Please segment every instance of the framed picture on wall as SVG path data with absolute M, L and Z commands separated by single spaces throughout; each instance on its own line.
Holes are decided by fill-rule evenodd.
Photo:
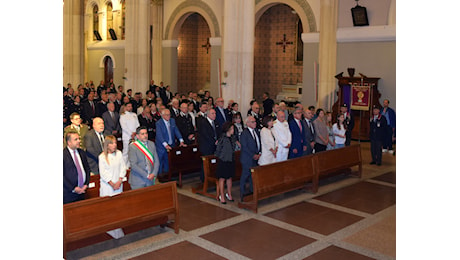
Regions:
M 364 7 L 357 5 L 353 8 L 351 8 L 353 23 L 354 26 L 367 26 L 369 25 L 367 13 L 367 9 Z

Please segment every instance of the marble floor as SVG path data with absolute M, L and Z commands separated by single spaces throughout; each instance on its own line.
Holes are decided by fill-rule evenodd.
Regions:
M 257 213 L 237 208 L 237 202 L 229 202 L 224 206 L 214 199 L 191 193 L 191 187 L 200 182 L 197 174 L 183 179 L 183 187 L 178 189 L 180 213 L 180 231 L 178 235 L 168 228 L 140 226 L 125 229 L 126 236 L 118 240 L 111 239 L 106 234 L 83 241 L 74 245 L 74 249 L 67 254 L 68 259 L 396 259 L 396 157 L 388 153 L 383 154 L 382 166 L 370 165 L 369 143 L 362 142 L 363 170 L 363 177 L 337 176 L 320 182 L 320 186 L 317 194 L 301 191 L 294 191 L 261 201 Z M 239 193 L 238 186 L 234 185 L 233 193 L 236 199 Z

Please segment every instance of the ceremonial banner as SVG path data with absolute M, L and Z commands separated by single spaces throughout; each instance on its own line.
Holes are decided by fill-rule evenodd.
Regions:
M 369 110 L 370 94 L 370 87 L 368 86 L 351 86 L 351 109 L 356 110 Z

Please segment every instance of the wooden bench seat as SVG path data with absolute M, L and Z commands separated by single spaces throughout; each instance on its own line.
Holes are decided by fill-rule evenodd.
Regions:
M 198 148 L 198 145 L 194 144 L 186 147 L 175 147 L 170 151 L 168 153 L 168 157 L 169 171 L 167 174 L 159 175 L 159 181 L 164 182 L 171 181 L 173 177 L 179 177 L 178 182 L 178 186 L 182 187 L 182 174 L 192 173 L 200 171 L 202 166 L 201 157 L 201 153 Z
M 202 156 L 204 176 L 204 184 L 192 188 L 192 192 L 195 193 L 204 195 L 214 199 L 217 198 L 217 188 L 216 190 L 216 194 L 212 194 L 208 192 L 208 189 L 214 186 L 218 187 L 218 180 L 216 176 L 217 167 L 218 163 L 217 156 L 213 155 L 209 155 L 205 156 Z M 240 160 L 240 151 L 234 151 L 235 165 L 235 173 L 233 179 L 231 180 L 235 182 L 240 180 L 241 176 L 242 168 Z
M 249 209 L 257 213 L 258 201 L 267 198 L 290 191 L 304 188 L 307 189 L 309 188 L 312 192 L 316 193 L 318 189 L 318 178 L 319 174 L 316 164 L 316 158 L 312 155 L 308 156 L 297 158 L 271 164 L 251 168 L 251 171 L 253 183 L 253 196 L 246 196 L 243 203 L 239 202 L 237 207 Z M 311 182 L 311 187 L 306 186 Z
M 335 174 L 348 173 L 352 172 L 349 167 L 358 166 L 358 171 L 356 176 L 360 178 L 362 177 L 362 162 L 361 149 L 360 144 L 353 144 L 355 145 L 347 146 L 342 148 L 330 150 L 314 154 L 318 158 L 319 178 L 321 179 Z
M 135 190 L 131 190 L 112 197 L 99 197 L 66 204 L 63 206 L 64 256 L 65 257 L 67 244 L 71 242 L 94 236 L 111 230 L 149 221 L 155 221 L 162 220 L 163 224 L 173 228 L 176 234 L 179 232 L 179 210 L 177 196 L 176 182 L 169 182 Z
M 355 175 L 361 179 L 362 173 L 362 167 L 361 146 L 358 144 L 338 149 L 330 150 L 281 162 L 251 168 L 253 184 L 253 195 L 244 198 L 244 202 L 237 205 L 241 208 L 246 208 L 257 212 L 258 201 L 267 198 L 290 191 L 307 187 L 315 194 L 318 189 L 318 180 L 335 174 L 350 173 L 351 171 L 350 167 L 358 166 L 358 171 Z M 311 182 L 311 187 L 306 186 L 308 182 Z

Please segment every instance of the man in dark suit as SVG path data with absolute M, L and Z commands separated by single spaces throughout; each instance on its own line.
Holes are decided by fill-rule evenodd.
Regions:
M 180 112 L 179 105 L 179 100 L 175 98 L 174 97 L 171 101 L 171 106 L 170 110 L 171 114 L 171 118 L 175 119 L 179 116 Z
M 120 116 L 118 112 L 116 111 L 115 104 L 111 102 L 107 104 L 108 111 L 107 111 L 102 114 L 102 118 L 104 122 L 105 130 L 106 130 L 111 134 L 115 135 L 116 134 L 121 133 L 121 126 L 119 120 Z
M 215 107 L 216 113 L 216 120 L 221 126 L 227 121 L 231 121 L 231 117 L 227 114 L 227 110 L 224 107 L 224 99 L 220 97 L 216 99 L 216 109 Z
M 292 140 L 288 158 L 296 158 L 302 156 L 304 152 L 306 152 L 307 148 L 307 144 L 306 136 L 304 133 L 307 129 L 305 122 L 302 119 L 303 109 L 297 106 L 293 114 L 293 118 L 288 122 L 289 126 L 292 136 Z
M 271 114 L 273 112 L 273 108 L 274 102 L 270 97 L 269 99 L 269 94 L 268 92 L 264 92 L 263 95 L 263 109 L 264 107 L 263 117 L 264 117 Z
M 159 86 L 155 85 L 155 84 L 154 80 L 151 80 L 149 87 L 149 89 L 153 94 L 155 91 L 155 89 Z
M 260 107 L 258 103 L 257 102 L 253 102 L 251 106 L 251 108 L 248 112 L 248 116 L 252 116 L 255 118 L 256 122 L 256 128 L 260 130 L 263 128 L 262 121 L 262 116 L 260 113 Z
M 203 156 L 210 155 L 214 154 L 216 148 L 216 144 L 219 137 L 221 133 L 221 127 L 216 119 L 216 111 L 211 108 L 208 112 L 206 117 L 201 118 L 203 119 L 197 120 L 197 129 L 199 150 Z M 203 183 L 204 180 L 204 173 L 202 168 L 200 175 L 200 178 Z
M 94 174 L 99 174 L 98 156 L 102 153 L 103 149 L 103 144 L 106 136 L 111 133 L 104 129 L 104 122 L 102 118 L 96 117 L 93 121 L 93 128 L 85 135 L 84 139 L 84 143 L 86 148 L 86 152 L 88 157 L 88 162 L 90 166 L 91 172 Z
M 108 110 L 107 108 L 108 98 L 108 94 L 104 93 L 102 93 L 101 96 L 101 100 L 97 103 L 96 107 L 96 111 L 95 116 L 100 117 L 102 117 L 102 114 Z
M 253 116 L 247 116 L 246 122 L 247 128 L 244 129 L 240 136 L 241 150 L 240 161 L 242 165 L 242 173 L 240 181 L 240 191 L 241 201 L 243 201 L 243 197 L 253 192 L 253 188 L 252 179 L 251 175 L 250 168 L 256 166 L 261 153 L 261 144 L 260 133 L 256 126 L 257 126 L 257 122 Z M 249 193 L 245 193 L 245 186 L 248 181 L 249 183 Z
M 307 145 L 307 150 L 302 154 L 304 155 L 308 155 L 313 153 L 313 151 L 315 143 L 315 133 L 313 125 L 313 114 L 311 110 L 309 109 L 305 109 L 304 112 L 305 123 L 306 129 L 304 132 Z
M 80 139 L 77 132 L 68 132 L 65 137 L 67 147 L 63 149 L 63 202 L 64 204 L 85 199 L 84 198 L 84 194 L 88 186 L 90 178 L 90 167 L 88 163 L 86 153 L 80 148 Z
M 195 142 L 195 130 L 192 121 L 192 119 L 188 112 L 188 104 L 187 102 L 183 102 L 180 106 L 180 111 L 179 115 L 176 119 L 176 123 L 179 130 L 184 139 L 184 141 L 187 145 L 192 144 Z
M 161 112 L 162 119 L 158 120 L 156 123 L 156 136 L 155 143 L 158 156 L 160 160 L 160 164 L 159 173 L 168 172 L 169 170 L 168 157 L 168 153 L 175 145 L 175 141 L 176 137 L 180 142 L 180 146 L 186 146 L 183 139 L 181 134 L 173 118 L 171 118 L 171 112 L 167 109 L 163 109 Z
M 91 125 L 92 125 L 92 121 L 93 119 L 96 115 L 96 103 L 94 100 L 95 91 L 91 91 L 88 95 L 87 100 L 83 102 L 82 103 L 82 118 L 86 124 Z
M 348 111 L 348 107 L 346 103 L 345 103 L 341 106 L 340 111 L 343 114 L 345 119 L 344 123 L 346 126 L 346 134 L 345 132 L 346 140 L 345 145 L 348 146 L 350 145 L 351 141 L 351 137 L 352 131 L 354 127 L 354 117 L 350 111 Z
M 373 106 L 373 116 L 370 120 L 370 131 L 371 153 L 372 160 L 370 164 L 375 164 L 380 167 L 382 160 L 382 147 L 388 126 L 386 118 L 380 114 L 380 108 L 377 106 Z

